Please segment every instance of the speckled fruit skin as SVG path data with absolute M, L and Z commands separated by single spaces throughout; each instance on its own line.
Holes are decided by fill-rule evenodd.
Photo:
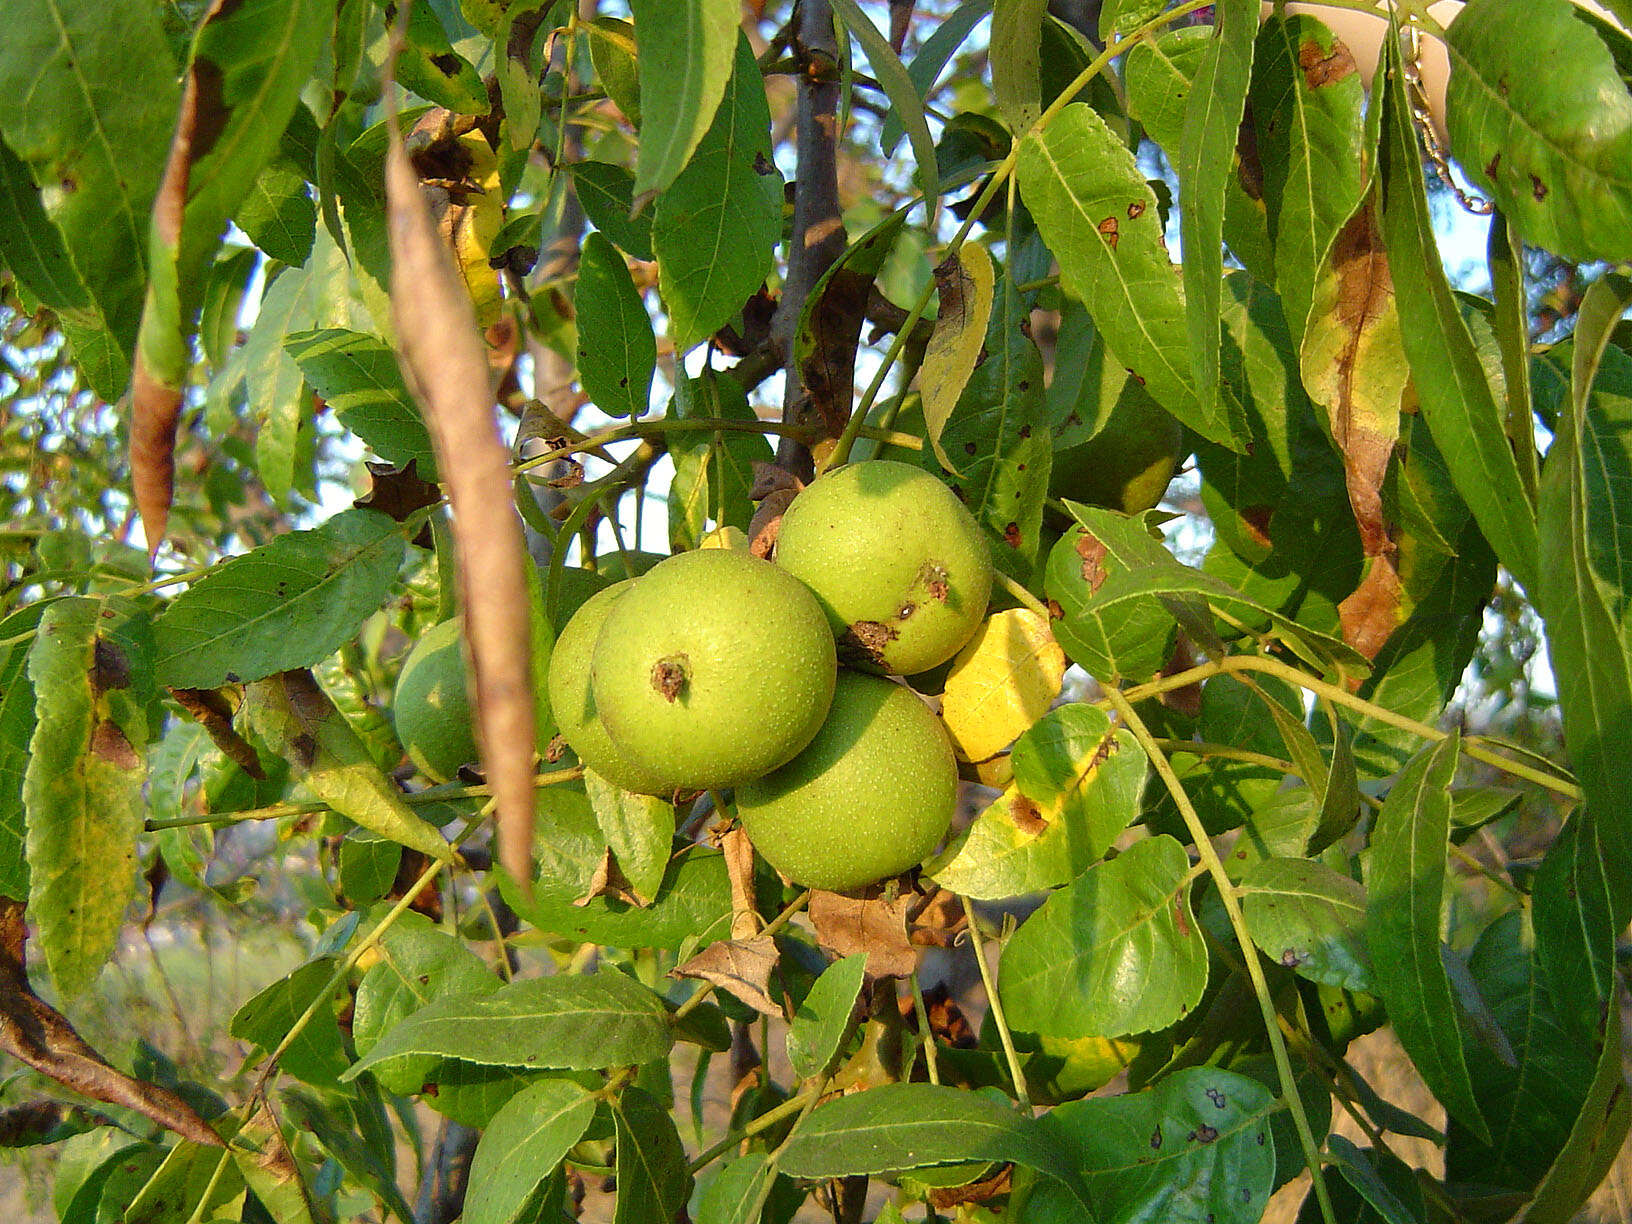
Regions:
M 940 721 L 910 689 L 871 674 L 842 670 L 828 717 L 810 746 L 782 768 L 737 789 L 736 800 L 742 824 L 759 853 L 790 880 L 806 886 L 836 891 L 853 889 L 899 873 L 919 864 L 944 837 L 956 805 L 958 780 L 952 748 Z
M 778 767 L 804 747 L 820 727 L 831 700 L 836 671 L 835 645 L 822 610 L 808 590 L 788 573 L 747 553 L 713 549 L 682 553 L 664 561 L 640 578 L 609 611 L 592 654 L 592 681 L 595 704 L 612 740 L 632 762 L 662 778 L 669 789 L 696 789 L 734 786 Z
M 856 463 L 823 475 L 794 499 L 781 523 L 775 561 L 814 590 L 839 638 L 841 656 L 847 664 L 908 675 L 927 671 L 949 658 L 968 641 L 986 613 L 992 582 L 992 562 L 987 542 L 972 515 L 941 480 L 921 469 L 886 459 Z
M 663 794 L 664 778 L 631 762 L 612 741 L 598 715 L 591 686 L 591 662 L 594 646 L 611 608 L 634 587 L 634 580 L 624 580 L 590 596 L 561 631 L 552 654 L 548 682 L 549 699 L 561 734 L 583 764 L 622 789 L 640 793 Z
M 397 736 L 417 769 L 438 783 L 452 778 L 460 766 L 476 761 L 479 755 L 474 736 L 473 712 L 470 706 L 458 618 L 441 622 L 421 635 L 404 662 L 395 691 L 392 708 Z

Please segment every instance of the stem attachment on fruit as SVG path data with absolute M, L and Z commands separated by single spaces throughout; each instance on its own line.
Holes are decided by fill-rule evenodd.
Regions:
M 654 664 L 651 675 L 651 686 L 671 704 L 684 692 L 689 676 L 689 659 L 686 654 L 680 653 L 661 659 Z

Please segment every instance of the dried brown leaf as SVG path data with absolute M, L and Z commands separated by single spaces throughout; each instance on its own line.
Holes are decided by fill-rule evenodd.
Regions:
M 1359 586 L 1338 605 L 1344 640 L 1369 659 L 1374 659 L 1401 620 L 1401 608 L 1404 590 L 1392 556 L 1384 555 L 1371 558 Z
M 419 477 L 416 458 L 400 469 L 385 462 L 367 461 L 366 466 L 371 481 L 368 493 L 354 501 L 354 507 L 376 509 L 398 522 L 403 522 L 422 509 L 436 505 L 442 500 L 441 489 L 434 483 Z M 418 547 L 430 548 L 432 539 L 429 524 L 422 528 L 413 541 Z
M 592 899 L 605 896 L 641 908 L 650 903 L 636 893 L 622 872 L 611 849 L 607 847 L 592 876 L 589 887 L 582 896 L 573 900 L 572 905 L 581 908 L 587 906 Z
M 917 954 L 908 936 L 906 922 L 911 899 L 903 896 L 890 900 L 880 898 L 863 900 L 820 890 L 813 892 L 808 911 L 819 945 L 839 958 L 865 951 L 868 977 L 905 976 L 916 968 Z
M 27 978 L 25 955 L 26 927 L 23 903 L 0 897 L 0 1050 L 74 1092 L 99 1101 L 128 1108 L 195 1143 L 215 1147 L 225 1146 L 220 1137 L 186 1101 L 167 1089 L 135 1079 L 113 1068 L 76 1033 L 66 1018 L 35 995 Z
M 774 553 L 783 516 L 796 494 L 794 490 L 778 489 L 767 494 L 759 503 L 749 525 L 749 550 L 751 554 L 762 559 L 769 559 Z
M 754 851 L 746 832 L 739 826 L 726 831 L 719 839 L 728 872 L 732 902 L 731 938 L 746 939 L 757 935 L 763 924 L 757 911 L 754 888 Z
M 170 688 L 169 693 L 194 721 L 203 727 L 217 748 L 251 777 L 260 780 L 266 777 L 255 749 L 238 734 L 233 725 L 234 709 L 225 692 L 213 689 Z
M 500 862 L 524 890 L 530 888 L 534 797 L 534 703 L 531 689 L 529 596 L 524 541 L 510 492 L 509 454 L 498 431 L 488 357 L 463 280 L 438 232 L 393 117 L 386 163 L 386 195 L 391 259 L 391 305 L 405 377 L 424 411 L 452 508 L 466 640 L 470 652 L 482 763 L 496 802 Z
M 785 1009 L 770 996 L 770 975 L 777 965 L 778 955 L 774 938 L 770 936 L 756 936 L 752 938 L 717 941 L 673 970 L 673 976 L 705 980 L 726 991 L 747 1005 L 769 1016 L 786 1019 Z
M 804 482 L 795 474 L 774 464 L 762 461 L 754 461 L 752 465 L 753 481 L 748 493 L 749 500 L 762 501 L 775 492 L 785 490 L 792 494 L 804 489 Z

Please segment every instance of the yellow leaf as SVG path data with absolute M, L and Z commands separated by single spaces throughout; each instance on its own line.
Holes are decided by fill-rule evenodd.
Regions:
M 504 203 L 500 188 L 498 160 L 479 132 L 470 132 L 460 138 L 460 144 L 470 154 L 471 164 L 466 174 L 466 183 L 477 190 L 467 191 L 464 204 L 451 206 L 443 216 L 442 222 L 456 255 L 461 277 L 472 300 L 479 326 L 485 328 L 497 322 L 502 314 L 502 299 L 498 272 L 491 264 L 492 244 L 503 224 Z
M 940 437 L 981 356 L 994 301 L 995 273 L 990 255 L 980 246 L 971 244 L 961 247 L 934 270 L 939 294 L 939 310 L 919 373 L 926 433 L 939 463 L 948 471 L 957 472 L 941 445 Z
M 961 756 L 971 761 L 983 761 L 998 753 L 1045 714 L 1061 688 L 1066 661 L 1061 647 L 1055 642 L 1046 618 L 1026 609 L 1011 609 L 991 615 L 959 654 L 946 683 L 943 700 L 944 721 Z

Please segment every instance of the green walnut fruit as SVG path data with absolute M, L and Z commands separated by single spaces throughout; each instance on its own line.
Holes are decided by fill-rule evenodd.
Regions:
M 548 680 L 548 696 L 561 734 L 583 764 L 623 789 L 640 793 L 664 794 L 665 778 L 630 761 L 612 740 L 599 717 L 592 690 L 591 665 L 593 649 L 610 610 L 634 585 L 633 580 L 624 580 L 594 594 L 583 603 L 559 635 L 552 654 Z
M 955 757 L 940 721 L 910 689 L 872 674 L 841 670 L 828 717 L 809 747 L 781 768 L 736 790 L 737 806 L 744 828 L 761 856 L 796 884 L 837 891 L 853 889 L 908 870 L 927 857 L 944 837 L 956 805 L 958 783 Z
M 977 522 L 947 485 L 925 470 L 887 459 L 855 463 L 824 475 L 796 496 L 782 519 L 775 562 L 815 591 L 839 639 L 841 655 L 847 663 L 907 675 L 924 672 L 952 657 L 970 639 L 986 613 L 993 577 L 990 550 Z
M 477 760 L 479 754 L 475 738 L 474 713 L 469 700 L 459 621 L 453 618 L 437 624 L 423 634 L 410 651 L 399 675 L 392 707 L 397 736 L 417 770 L 439 783 L 452 778 L 460 767 Z
M 611 607 L 593 650 L 592 681 L 594 704 L 612 740 L 630 761 L 665 781 L 664 790 L 727 787 L 750 780 L 786 762 L 814 737 L 830 705 L 836 673 L 835 643 L 819 604 L 797 578 L 743 551 L 711 549 L 677 554 L 654 567 Z
M 1177 420 L 1141 390 L 1130 385 L 1103 428 L 1085 442 L 1055 452 L 1050 479 L 1050 496 L 1136 515 L 1159 504 L 1185 454 L 1185 432 Z

